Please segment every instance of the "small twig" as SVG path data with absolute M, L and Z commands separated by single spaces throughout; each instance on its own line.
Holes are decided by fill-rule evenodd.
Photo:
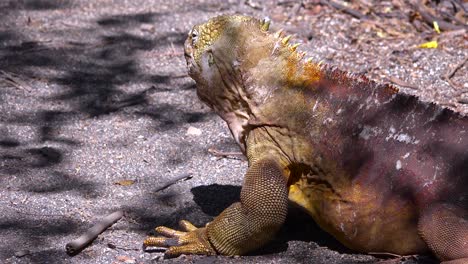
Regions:
M 369 252 L 368 254 L 379 257 L 383 257 L 390 258 L 392 259 L 380 261 L 377 263 L 383 263 L 381 264 L 388 263 L 399 263 L 406 260 L 413 259 L 418 259 L 418 255 L 400 255 L 388 252 Z
M 178 182 L 187 180 L 192 178 L 193 177 L 190 172 L 186 174 L 183 174 L 179 176 L 175 177 L 175 178 L 170 180 L 160 187 L 159 187 L 154 191 L 157 192 L 163 190 L 177 183 Z
M 184 78 L 189 77 L 188 73 L 184 73 L 182 74 L 177 74 L 172 76 L 172 78 Z
M 388 252 L 370 252 L 367 254 L 371 255 L 380 256 L 393 257 L 397 258 L 401 258 L 404 256 Z
M 209 147 L 208 152 L 214 156 L 223 157 L 229 158 L 229 156 L 233 156 L 238 158 L 240 159 L 244 159 L 244 154 L 240 152 L 223 152 Z
M 450 38 L 458 36 L 465 36 L 467 32 L 466 33 L 467 29 L 463 28 L 464 29 L 461 29 L 449 31 L 444 32 L 439 35 L 439 39 L 440 38 L 450 37 Z
M 303 1 L 299 1 L 298 3 L 295 3 L 288 15 L 287 21 L 289 21 L 293 18 L 297 16 L 301 8 L 305 6 L 304 5 Z
M 105 217 L 99 222 L 89 229 L 82 235 L 76 239 L 66 244 L 66 252 L 70 255 L 74 255 L 78 253 L 95 239 L 98 235 L 104 231 L 117 221 L 122 218 L 124 212 L 119 210 L 110 214 Z
M 445 43 L 450 42 L 448 43 L 452 42 L 455 37 L 461 36 L 462 38 L 466 35 L 467 31 L 466 29 L 460 29 L 458 30 L 446 31 L 437 36 L 436 39 L 438 41 L 439 45 L 443 45 Z
M 463 29 L 464 28 L 466 29 L 467 27 L 463 25 L 455 25 L 445 21 L 442 19 L 431 14 L 428 9 L 425 5 L 417 2 L 411 1 L 410 3 L 417 11 L 428 25 L 433 26 L 434 21 L 437 21 L 438 24 L 440 29 L 444 31 Z
M 348 14 L 354 17 L 362 20 L 367 19 L 367 16 L 364 15 L 359 12 L 359 11 L 352 9 L 340 4 L 330 0 L 320 0 L 320 4 L 330 6 L 338 10 Z
M 160 53 L 156 54 L 156 57 L 176 57 L 180 56 L 184 54 L 184 52 L 170 51 L 168 52 Z
M 254 9 L 258 10 L 262 10 L 262 6 L 258 5 L 260 4 L 255 3 L 251 0 L 247 0 L 243 3 L 246 3 L 244 4 Z
M 276 5 L 281 6 L 289 6 L 293 5 L 298 1 L 292 0 L 284 0 L 282 1 L 278 1 L 276 4 Z
M 459 91 L 461 91 L 461 90 L 458 85 L 455 84 L 451 79 L 455 74 L 458 70 L 462 68 L 464 64 L 468 61 L 468 57 L 465 57 L 461 62 L 456 65 L 450 70 L 445 74 L 442 77 L 442 79 L 448 82 L 450 86 L 451 86 Z M 461 94 L 463 92 L 459 92 L 455 95 L 457 96 Z
M 4 77 L 5 82 L 9 83 L 10 84 L 18 89 L 23 90 L 30 92 L 32 89 L 31 87 L 21 80 L 13 75 L 5 71 L 0 70 L 0 76 L 3 75 Z
M 108 243 L 107 246 L 112 249 L 119 249 L 127 251 L 139 251 L 142 249 L 140 248 L 129 248 L 117 246 L 111 243 Z
M 14 256 L 18 258 L 21 258 L 27 255 L 30 255 L 31 253 L 31 251 L 29 250 L 23 250 L 25 249 L 14 252 Z
M 464 59 L 448 72 L 444 77 L 448 79 L 452 78 L 457 71 L 461 68 L 462 68 L 464 64 L 468 61 L 468 57 L 465 57 Z
M 412 89 L 419 89 L 418 86 L 411 84 L 400 79 L 395 77 L 390 77 L 389 79 L 391 82 L 400 86 Z

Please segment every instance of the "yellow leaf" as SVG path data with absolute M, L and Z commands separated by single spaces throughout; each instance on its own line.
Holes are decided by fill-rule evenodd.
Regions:
M 439 26 L 437 22 L 438 21 L 433 21 L 433 26 L 435 31 L 439 34 L 441 33 Z
M 121 180 L 119 181 L 114 183 L 114 184 L 124 186 L 129 186 L 134 184 L 136 182 L 133 180 Z
M 419 44 L 419 48 L 434 49 L 438 47 L 438 42 L 434 40 L 434 41 L 427 42 L 420 45 Z
M 377 31 L 377 33 L 376 33 L 379 38 L 383 38 L 387 36 L 386 35 L 385 33 L 381 31 Z

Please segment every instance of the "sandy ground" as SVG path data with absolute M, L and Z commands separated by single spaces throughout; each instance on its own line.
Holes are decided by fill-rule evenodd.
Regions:
M 215 157 L 207 150 L 239 151 L 225 124 L 197 99 L 193 82 L 186 74 L 182 45 L 188 31 L 193 25 L 216 15 L 226 13 L 242 13 L 261 17 L 268 15 L 273 19 L 273 28 L 283 28 L 296 35 L 295 41 L 303 43 L 301 48 L 314 58 L 350 71 L 364 73 L 379 81 L 387 81 L 393 76 L 415 87 L 402 90 L 421 96 L 422 100 L 443 104 L 463 113 L 468 113 L 461 89 L 467 89 L 467 68 L 462 66 L 451 78 L 452 86 L 441 77 L 468 56 L 466 38 L 462 35 L 441 36 L 439 49 L 421 49 L 415 48 L 433 35 L 418 32 L 397 18 L 380 21 L 377 27 L 328 7 L 318 7 L 290 5 L 284 2 L 263 4 L 253 1 L 243 4 L 236 1 L 192 1 L 106 0 L 6 1 L 0 1 L 0 237 L 0 263 L 145 263 L 149 262 L 218 263 L 350 263 L 438 263 L 429 256 L 411 256 L 398 260 L 355 253 L 346 249 L 316 226 L 302 212 L 292 209 L 287 222 L 277 238 L 264 249 L 251 255 L 240 258 L 188 256 L 167 260 L 160 251 L 142 252 L 141 243 L 152 228 L 159 225 L 177 226 L 178 220 L 187 219 L 198 225 L 203 225 L 238 199 L 246 162 L 240 159 Z M 125 216 L 78 255 L 71 257 L 64 252 L 65 244 L 78 236 L 102 217 L 118 209 L 124 210 Z M 190 172 L 193 178 L 178 182 L 163 190 L 158 190 L 170 180 Z M 132 180 L 133 184 L 127 185 L 125 180 Z M 400 32 L 392 35 L 389 29 Z

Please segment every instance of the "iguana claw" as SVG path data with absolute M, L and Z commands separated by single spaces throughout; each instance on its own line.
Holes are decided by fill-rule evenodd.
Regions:
M 216 255 L 216 252 L 209 241 L 206 232 L 206 228 L 198 228 L 186 220 L 183 220 L 178 223 L 183 231 L 178 231 L 161 225 L 154 230 L 163 236 L 150 236 L 145 239 L 143 243 L 144 247 L 151 247 L 151 246 L 167 248 L 165 252 L 165 257 L 176 257 L 182 254 Z

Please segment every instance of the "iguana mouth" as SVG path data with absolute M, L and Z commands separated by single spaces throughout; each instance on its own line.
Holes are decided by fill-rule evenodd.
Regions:
M 186 60 L 190 60 L 192 57 L 190 53 L 189 55 L 189 53 L 185 48 L 184 50 L 184 58 L 185 56 Z
M 185 41 L 184 46 L 184 55 L 187 65 L 189 75 L 192 76 L 193 74 L 194 68 L 196 67 L 196 63 L 194 59 L 193 53 L 193 49 L 191 45 L 191 41 L 189 38 Z

